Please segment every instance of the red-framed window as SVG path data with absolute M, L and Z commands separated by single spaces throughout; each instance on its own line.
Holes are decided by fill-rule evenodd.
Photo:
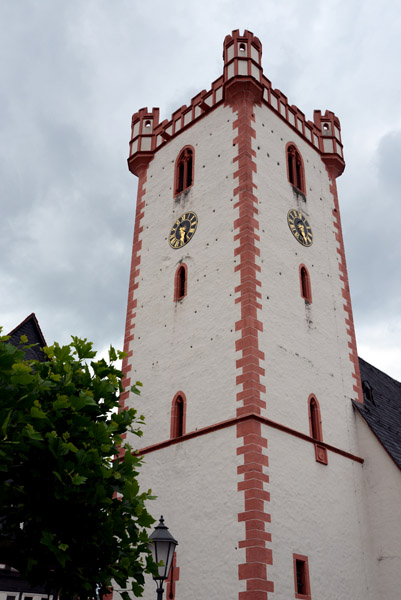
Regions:
M 328 464 L 327 449 L 321 442 L 323 442 L 322 422 L 320 408 L 317 398 L 311 394 L 308 399 L 309 424 L 310 430 L 310 435 L 315 441 L 315 457 L 316 461 L 326 465 Z
M 186 416 L 186 398 L 184 392 L 178 391 L 174 397 L 172 402 L 171 417 L 171 431 L 170 436 L 172 439 L 181 437 L 185 434 Z
M 189 188 L 193 185 L 194 177 L 194 149 L 190 146 L 185 146 L 178 156 L 175 165 L 174 188 L 174 196 Z
M 305 265 L 301 264 L 299 267 L 299 272 L 300 284 L 301 296 L 307 303 L 312 303 L 312 295 L 310 277 L 309 272 Z
M 306 193 L 305 178 L 305 174 L 303 160 L 301 155 L 294 143 L 289 143 L 286 148 L 287 166 L 287 173 L 289 182 L 296 188 L 305 195 Z
M 184 298 L 187 294 L 187 282 L 188 268 L 185 263 L 181 263 L 176 270 L 174 280 L 174 301 L 176 302 Z
M 311 600 L 311 593 L 309 571 L 308 560 L 307 556 L 297 554 L 293 554 L 294 581 L 295 593 L 295 598 L 303 600 Z

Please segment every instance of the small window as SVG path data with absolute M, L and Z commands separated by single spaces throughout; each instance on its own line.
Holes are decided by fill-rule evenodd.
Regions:
M 373 397 L 373 390 L 371 386 L 368 381 L 362 381 L 362 386 L 364 398 L 366 401 L 371 402 L 375 405 L 376 405 Z
M 288 179 L 291 184 L 301 192 L 304 194 L 306 193 L 304 171 L 303 161 L 301 156 L 295 145 L 291 144 L 287 148 L 287 157 Z
M 308 561 L 308 557 L 295 554 L 293 556 L 294 570 L 295 598 L 307 600 L 311 600 L 310 582 L 309 577 Z
M 311 288 L 310 277 L 309 273 L 305 265 L 300 265 L 299 272 L 300 277 L 301 297 L 308 303 L 312 303 L 312 297 Z
M 193 158 L 194 154 L 193 149 L 186 147 L 182 151 L 177 159 L 176 163 L 175 176 L 175 195 L 176 195 L 189 188 L 193 183 L 193 172 L 194 162 Z
M 175 274 L 174 287 L 174 301 L 176 302 L 183 299 L 187 294 L 187 268 L 186 264 L 182 263 L 177 269 Z
M 310 401 L 310 407 L 311 437 L 316 440 L 322 441 L 321 425 L 320 418 L 320 411 L 318 406 L 317 401 L 313 396 Z
M 310 436 L 314 439 L 315 454 L 315 458 L 317 462 L 327 465 L 328 463 L 327 449 L 323 443 L 323 438 L 321 416 L 319 404 L 315 396 L 311 395 L 308 400 L 309 406 L 309 414 Z
M 182 437 L 185 433 L 185 424 L 186 402 L 184 394 L 182 392 L 178 392 L 174 398 L 172 403 L 171 424 L 171 438 L 178 438 Z

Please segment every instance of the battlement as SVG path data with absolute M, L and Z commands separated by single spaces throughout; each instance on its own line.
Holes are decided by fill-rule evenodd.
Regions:
M 341 129 L 339 120 L 333 112 L 327 110 L 323 116 L 319 110 L 314 111 L 314 121 L 307 120 L 304 114 L 298 107 L 289 104 L 287 97 L 279 89 L 274 89 L 270 81 L 264 76 L 261 64 L 262 52 L 262 45 L 259 39 L 246 29 L 241 36 L 239 30 L 234 30 L 231 35 L 226 36 L 223 47 L 224 74 L 213 82 L 210 90 L 203 90 L 193 97 L 188 105 L 183 105 L 167 119 L 159 123 L 159 108 L 154 108 L 150 111 L 144 107 L 133 115 L 129 157 L 128 164 L 131 171 L 135 172 L 134 163 L 138 153 L 153 153 L 175 136 L 224 102 L 227 84 L 231 85 L 235 79 L 252 78 L 263 88 L 262 102 L 267 105 L 284 120 L 293 129 L 324 156 L 325 161 L 333 167 L 337 177 L 345 167 L 341 137 Z

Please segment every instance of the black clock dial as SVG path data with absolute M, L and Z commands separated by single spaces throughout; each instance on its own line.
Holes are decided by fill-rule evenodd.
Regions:
M 287 221 L 290 229 L 293 235 L 298 242 L 306 247 L 312 246 L 313 238 L 312 230 L 306 218 L 300 211 L 295 209 L 291 209 L 288 213 L 287 217 Z
M 197 215 L 193 212 L 189 211 L 180 216 L 174 224 L 170 232 L 169 239 L 169 244 L 173 249 L 177 249 L 181 248 L 189 242 L 192 238 L 195 232 L 197 227 L 198 221 Z

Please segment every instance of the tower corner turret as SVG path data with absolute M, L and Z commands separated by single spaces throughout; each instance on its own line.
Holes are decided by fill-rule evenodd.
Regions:
M 153 108 L 150 112 L 147 107 L 141 109 L 132 115 L 130 149 L 128 161 L 128 167 L 131 172 L 138 176 L 142 166 L 146 166 L 152 158 L 156 145 L 156 141 L 155 130 L 159 123 L 159 108 Z
M 314 110 L 314 123 L 320 131 L 320 149 L 322 153 L 322 158 L 332 175 L 336 178 L 341 175 L 345 167 L 345 163 L 343 153 L 343 147 L 341 137 L 341 129 L 340 120 L 333 112 L 328 110 L 322 115 L 320 110 Z

